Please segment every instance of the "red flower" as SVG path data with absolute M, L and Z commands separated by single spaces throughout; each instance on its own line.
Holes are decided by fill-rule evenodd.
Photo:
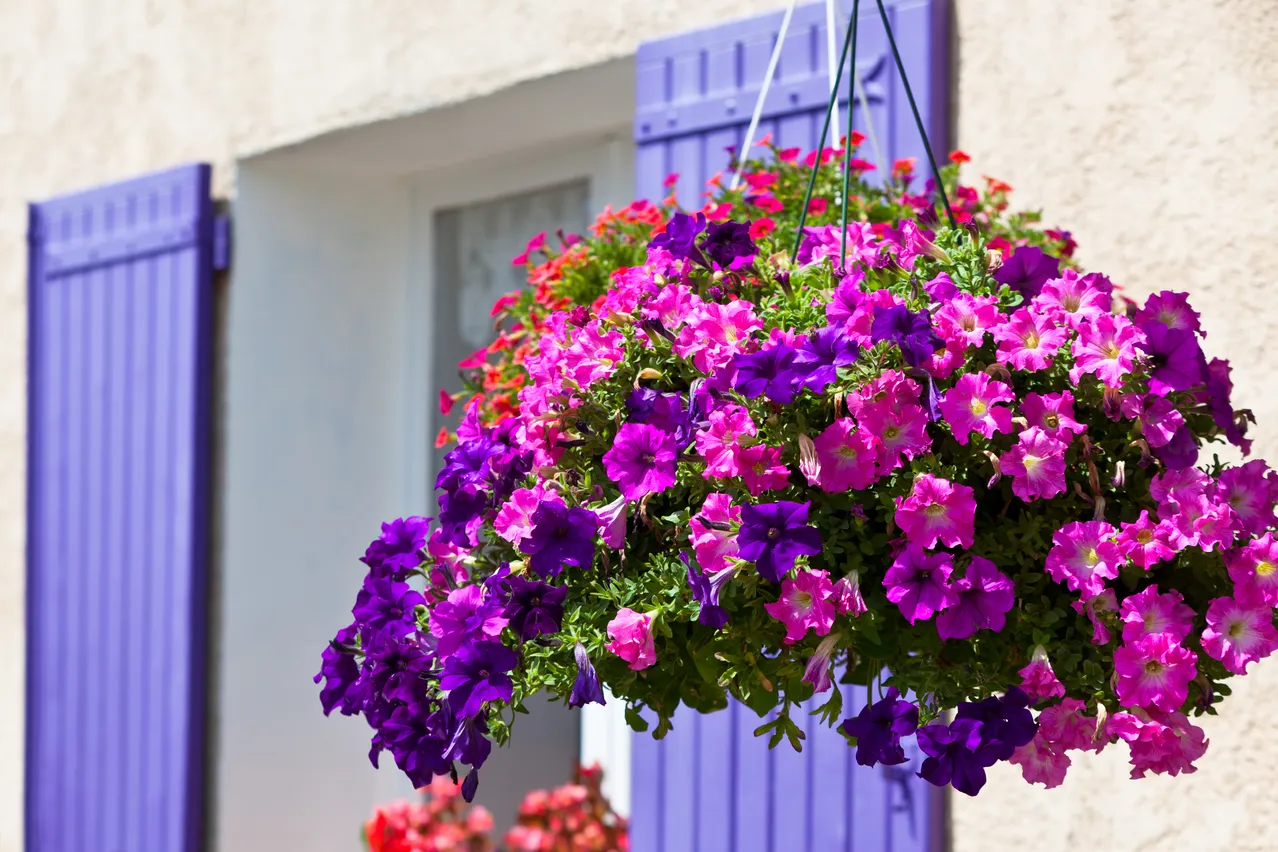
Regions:
M 844 139 L 845 143 L 853 148 L 859 147 L 865 141 L 865 136 L 858 131 L 853 130 L 849 136 Z
M 783 162 L 792 162 L 796 160 L 801 150 L 799 147 L 793 147 L 780 150 L 777 155 L 779 160 Z
M 956 149 L 949 154 L 949 159 L 956 164 L 962 165 L 971 161 L 971 157 L 962 150 Z
M 821 215 L 828 209 L 828 203 L 825 198 L 815 197 L 810 200 L 807 212 L 811 215 Z
M 489 315 L 494 317 L 511 306 L 517 304 L 519 300 L 519 293 L 509 293 L 495 301 Z
M 903 178 L 913 175 L 915 168 L 916 158 L 912 157 L 908 157 L 895 160 L 893 166 L 892 172 L 894 177 Z
M 775 230 L 776 225 L 772 219 L 764 217 L 754 221 L 751 225 L 749 232 L 751 239 L 758 240 Z
M 454 403 L 453 397 L 446 391 L 441 389 L 439 393 L 439 407 L 441 414 L 446 416 L 451 413 Z
M 487 365 L 488 348 L 483 348 L 476 351 L 458 363 L 458 368 L 462 370 L 477 369 Z
M 679 173 L 672 173 L 667 175 L 663 181 L 663 187 L 669 189 L 675 187 L 679 179 L 680 175 Z

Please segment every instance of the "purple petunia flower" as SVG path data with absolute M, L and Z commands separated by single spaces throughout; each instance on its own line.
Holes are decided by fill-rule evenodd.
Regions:
M 871 330 L 871 340 L 876 343 L 887 341 L 898 346 L 906 363 L 912 367 L 919 367 L 931 359 L 935 351 L 944 345 L 944 341 L 932 327 L 929 310 L 923 309 L 916 313 L 910 311 L 906 305 L 895 305 L 889 308 L 875 307 Z
M 422 697 L 434 659 L 417 641 L 403 637 L 398 638 L 384 632 L 375 634 L 365 646 L 364 674 L 347 692 L 348 705 L 355 697 L 363 703 L 365 716 L 375 728 L 390 712 L 396 703 L 417 701 Z
M 828 326 L 812 333 L 802 345 L 794 361 L 795 370 L 804 376 L 803 385 L 817 394 L 822 394 L 827 386 L 837 380 L 837 368 L 853 364 L 859 356 L 859 347 L 848 335 L 845 328 L 840 326 Z
M 606 474 L 618 487 L 626 500 L 637 500 L 647 495 L 662 492 L 676 482 L 676 440 L 674 434 L 650 425 L 635 423 L 622 424 L 618 431 L 612 447 L 602 458 Z
M 1060 261 L 1056 258 L 1046 254 L 1039 247 L 1025 246 L 1017 249 L 994 274 L 995 280 L 1010 287 L 1028 301 L 1039 295 L 1046 281 L 1059 277 Z
M 607 704 L 597 675 L 584 645 L 578 642 L 574 650 L 574 657 L 579 670 L 568 700 L 568 706 L 574 708 L 583 706 L 588 703 Z
M 422 560 L 420 552 L 425 546 L 429 530 L 430 518 L 414 516 L 383 523 L 381 536 L 370 544 L 361 560 L 369 567 L 370 573 L 376 576 L 387 576 L 395 580 L 404 580 L 409 572 L 420 566 Z
M 1037 732 L 1037 723 L 1028 707 L 1030 702 L 1027 694 L 1020 687 L 1012 686 L 1000 697 L 989 697 L 978 702 L 965 702 L 958 705 L 955 719 L 971 719 L 980 723 L 980 744 L 976 751 L 977 758 L 987 766 L 992 766 L 996 761 L 1009 759 L 1015 750 L 1030 742 Z
M 1140 346 L 1147 355 L 1150 373 L 1149 385 L 1150 391 L 1164 397 L 1171 391 L 1184 391 L 1203 383 L 1206 379 L 1203 373 L 1203 357 L 1196 337 L 1191 331 L 1169 328 L 1161 322 L 1150 322 L 1139 327 L 1145 334 L 1145 340 Z
M 563 616 L 563 606 L 568 590 L 566 586 L 556 587 L 546 583 L 514 576 L 508 580 L 506 586 L 509 596 L 503 614 L 509 621 L 510 628 L 524 641 L 529 641 L 537 636 L 557 633 L 560 629 Z
M 971 796 L 976 795 L 986 782 L 985 763 L 976 753 L 981 744 L 981 723 L 973 719 L 956 719 L 948 725 L 935 723 L 919 729 L 917 740 L 920 749 L 929 756 L 922 764 L 918 775 L 937 787 L 950 784 L 959 791 Z
M 363 587 L 357 596 L 355 605 L 352 611 L 356 624 L 366 631 L 388 631 L 397 638 L 416 631 L 415 607 L 424 604 L 423 596 L 406 583 L 394 581 L 388 578 L 377 578 L 370 575 L 366 579 Z
M 883 584 L 887 590 L 887 600 L 897 604 L 903 616 L 912 624 L 919 620 L 926 620 L 936 612 L 956 604 L 957 596 L 948 582 L 948 578 L 953 569 L 952 557 L 946 552 L 927 553 L 919 545 L 910 543 L 902 550 L 884 576 Z
M 974 555 L 964 577 L 952 583 L 950 587 L 956 596 L 956 604 L 937 614 L 937 630 L 941 639 L 966 639 L 982 628 L 998 632 L 1005 626 L 1006 614 L 1012 608 L 1015 598 L 1013 581 L 1004 574 L 990 560 Z
M 520 544 L 521 550 L 530 556 L 528 566 L 543 578 L 558 575 L 565 565 L 586 569 L 592 568 L 595 549 L 594 540 L 598 525 L 597 519 L 593 512 L 552 501 L 542 503 L 532 515 L 533 531 Z
M 1168 468 L 1172 470 L 1181 470 L 1191 467 L 1196 463 L 1199 453 L 1199 446 L 1190 428 L 1186 425 L 1181 425 L 1172 436 L 1167 444 L 1153 449 L 1154 455 Z
M 797 557 L 801 555 L 814 555 L 822 551 L 821 532 L 807 524 L 810 503 L 781 502 L 743 507 L 741 527 L 737 537 L 738 558 L 755 563 L 760 575 L 771 582 L 776 583 L 793 568 Z
M 719 629 L 726 625 L 729 618 L 727 611 L 719 605 L 719 595 L 723 584 L 735 574 L 735 569 L 730 567 L 711 575 L 706 574 L 692 562 L 686 552 L 681 552 L 680 557 L 684 562 L 687 569 L 687 578 L 695 600 L 700 604 L 698 622 L 714 629 Z
M 323 652 L 321 669 L 314 677 L 314 683 L 325 682 L 320 697 L 323 709 L 326 716 L 339 707 L 343 715 L 354 715 L 360 711 L 360 706 L 348 704 L 345 699 L 348 691 L 360 676 L 360 668 L 354 657 L 354 645 L 359 625 L 353 624 L 339 631 Z
M 733 356 L 734 379 L 733 386 L 744 397 L 752 399 L 764 394 L 768 399 L 781 404 L 789 404 L 802 386 L 804 376 L 796 366 L 797 351 L 783 342 L 768 349 L 751 354 L 739 353 Z
M 457 718 L 451 738 L 445 752 L 445 758 L 470 765 L 477 769 L 485 763 L 491 751 L 492 743 L 486 736 L 488 730 L 486 716 L 481 713 L 474 716 Z
M 704 213 L 697 213 L 695 218 L 687 213 L 675 213 L 666 225 L 664 232 L 652 238 L 648 245 L 649 250 L 656 248 L 665 249 L 674 259 L 688 259 L 706 265 L 704 258 L 695 241 L 697 236 L 706 230 L 707 223 Z
M 880 701 L 864 706 L 857 716 L 846 720 L 842 724 L 842 731 L 857 739 L 855 759 L 859 765 L 872 766 L 877 764 L 896 765 L 906 762 L 906 757 L 900 742 L 901 737 L 914 733 L 918 727 L 918 707 L 910 702 L 901 700 L 899 689 L 890 686 Z
M 397 765 L 418 788 L 428 785 L 434 776 L 449 774 L 453 762 L 444 756 L 451 738 L 452 714 L 445 708 L 433 709 L 428 705 L 412 703 L 398 706 L 380 728 L 381 743 L 390 750 Z M 376 767 L 376 746 L 370 757 Z
M 698 416 L 695 403 L 692 408 L 685 410 L 683 399 L 680 394 L 657 391 L 649 388 L 637 388 L 629 395 L 625 403 L 629 422 L 653 426 L 674 436 L 676 451 L 680 452 L 693 442 L 697 425 L 693 419 Z
M 482 641 L 465 644 L 445 662 L 439 681 L 440 688 L 449 692 L 448 700 L 453 712 L 459 716 L 474 716 L 482 710 L 486 701 L 509 701 L 513 694 L 513 685 L 508 673 L 518 664 L 518 653 L 497 642 Z
M 710 261 L 711 268 L 718 270 L 737 270 L 748 266 L 753 262 L 758 250 L 750 236 L 750 222 L 740 223 L 732 221 L 708 224 L 705 232 L 706 236 L 701 247 L 705 257 Z

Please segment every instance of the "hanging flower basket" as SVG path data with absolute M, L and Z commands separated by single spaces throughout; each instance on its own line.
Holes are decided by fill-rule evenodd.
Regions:
M 1039 229 L 1037 215 L 1008 212 L 1008 186 L 988 178 L 981 190 L 959 183 L 960 153 L 940 172 L 957 227 L 940 224 L 949 211 L 912 190 L 912 163 L 900 162 L 882 185 L 865 180 L 872 164 L 830 148 L 805 155 L 766 144 L 732 191 L 713 178 L 704 210 L 678 213 L 674 199 L 604 211 L 586 237 L 534 238 L 523 256 L 531 287 L 496 303 L 497 341 L 463 362 L 469 388 L 440 402 L 465 401 L 465 414 L 437 481 L 440 517 L 389 522 L 362 559 L 369 570 L 348 625 L 323 652 L 323 709 L 364 715 L 374 730 L 372 760 L 385 749 L 419 786 L 463 763 L 478 770 L 494 741 L 509 739 L 525 700 L 543 692 L 571 706 L 623 700 L 631 725 L 665 735 L 680 704 L 711 713 L 735 698 L 769 720 L 756 733 L 802 746 L 794 708 L 817 693 L 828 698 L 818 713 L 846 734 L 860 764 L 903 763 L 902 737 L 917 735 L 924 779 L 975 795 L 995 761 L 1011 760 L 1030 782 L 1059 785 L 1074 753 L 1127 743 L 1134 774 L 1190 772 L 1208 744 L 1190 717 L 1214 712 L 1229 679 L 1278 647 L 1274 475 L 1261 461 L 1226 466 L 1203 446 L 1228 441 L 1245 449 L 1246 413 L 1231 409 L 1228 364 L 1204 355 L 1199 319 L 1182 293 L 1163 291 L 1137 306 L 1103 275 L 1078 269 L 1069 233 Z M 867 707 L 844 719 L 844 694 L 867 688 Z

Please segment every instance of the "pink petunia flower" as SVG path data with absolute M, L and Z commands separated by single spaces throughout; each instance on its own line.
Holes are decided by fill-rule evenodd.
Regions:
M 881 446 L 878 440 L 867 431 L 857 429 L 853 420 L 845 417 L 837 419 L 820 434 L 814 441 L 819 466 L 818 485 L 824 491 L 835 493 L 866 488 L 877 479 L 876 462 Z
M 1273 533 L 1268 533 L 1251 541 L 1234 553 L 1227 561 L 1229 577 L 1235 582 L 1235 597 L 1257 598 L 1272 607 L 1278 607 L 1278 544 Z
M 1104 580 L 1116 578 L 1123 563 L 1122 553 L 1112 540 L 1115 530 L 1111 525 L 1101 521 L 1067 523 L 1053 534 L 1053 546 L 1047 556 L 1045 567 L 1048 573 L 1056 582 L 1066 584 L 1071 591 L 1079 592 L 1081 598 L 1085 600 L 1098 594 L 1105 588 Z
M 969 548 L 973 546 L 976 503 L 973 489 L 930 474 L 920 474 L 915 477 L 910 495 L 896 500 L 895 522 L 903 531 L 907 540 L 925 549 L 934 548 L 938 540 L 946 546 Z
M 831 599 L 834 603 L 838 614 L 856 616 L 866 612 L 867 608 L 860 589 L 860 576 L 858 571 L 854 570 L 833 584 L 833 593 Z
M 1232 508 L 1241 531 L 1255 536 L 1278 524 L 1278 519 L 1275 515 L 1275 499 L 1278 495 L 1278 477 L 1262 460 L 1252 460 L 1238 467 L 1228 468 L 1220 473 L 1216 493 L 1216 499 Z
M 1069 444 L 1073 437 L 1084 432 L 1087 427 L 1075 419 L 1073 406 L 1074 398 L 1070 390 L 1047 394 L 1027 393 L 1021 403 L 1021 412 L 1025 416 L 1028 426 L 1042 429 L 1046 435 Z
M 1200 496 L 1175 502 L 1175 513 L 1168 518 L 1170 529 L 1169 542 L 1177 551 L 1196 546 L 1206 552 L 1212 552 L 1217 545 L 1231 545 L 1234 537 L 1233 511 L 1226 505 L 1217 503 L 1204 496 Z
M 1160 594 L 1157 585 L 1152 585 L 1140 592 L 1124 599 L 1120 607 L 1120 618 L 1123 623 L 1122 640 L 1129 644 L 1150 635 L 1165 634 L 1174 642 L 1178 643 L 1184 640 L 1193 629 L 1194 610 L 1185 604 L 1182 594 L 1174 590 Z
M 740 473 L 750 493 L 756 497 L 768 491 L 786 488 L 789 484 L 790 470 L 780 460 L 782 452 L 780 448 L 760 444 L 756 444 L 739 450 L 738 457 L 740 464 Z
M 627 502 L 624 497 L 620 497 L 610 503 L 593 510 L 597 518 L 601 537 L 607 547 L 616 550 L 622 549 L 625 542 L 627 514 Z
M 792 644 L 803 638 L 810 629 L 820 636 L 826 636 L 831 630 L 836 610 L 832 600 L 833 588 L 826 571 L 807 571 L 799 570 L 793 579 L 788 577 L 782 580 L 780 599 L 776 602 L 763 605 L 768 614 L 786 626 L 785 644 Z
M 692 360 L 694 367 L 704 374 L 709 375 L 721 369 L 731 362 L 734 355 L 743 352 L 752 332 L 764 326 L 755 314 L 751 303 L 741 298 L 725 304 L 708 303 L 692 315 L 687 325 L 681 332 L 674 350 L 681 357 Z
M 1069 335 L 1067 328 L 1058 326 L 1048 317 L 1023 308 L 1014 312 L 1005 323 L 993 330 L 993 335 L 999 346 L 996 358 L 999 363 L 1006 363 L 1015 369 L 1029 371 L 1041 370 L 1050 366 L 1053 357 Z
M 930 450 L 931 440 L 926 432 L 927 417 L 922 408 L 916 404 L 894 404 L 886 399 L 860 407 L 857 417 L 861 427 L 877 440 L 880 446 L 878 462 L 880 472 L 892 470 L 902 465 L 902 458 L 912 458 Z
M 1045 649 L 1042 645 L 1037 645 L 1032 653 L 1030 662 L 1018 672 L 1022 679 L 1020 686 L 1032 699 L 1039 700 L 1066 696 L 1066 690 L 1055 674 Z
M 627 662 L 630 669 L 641 670 L 656 664 L 656 656 L 653 632 L 653 622 L 656 611 L 641 613 L 628 608 L 621 608 L 606 628 L 611 641 L 605 646 L 607 650 Z
M 500 537 L 518 547 L 523 540 L 531 534 L 533 525 L 531 516 L 542 502 L 556 502 L 562 504 L 563 500 L 558 493 L 539 484 L 530 489 L 521 488 L 514 491 L 496 515 L 493 523 L 494 529 Z
M 982 629 L 1000 632 L 1005 625 L 1006 614 L 1015 603 L 1014 585 L 1011 579 L 997 569 L 993 562 L 980 556 L 973 556 L 964 576 L 949 585 L 956 598 L 954 604 L 937 614 L 937 630 L 941 639 L 966 639 Z
M 1241 600 L 1221 596 L 1210 601 L 1206 618 L 1207 626 L 1202 635 L 1202 647 L 1209 656 L 1220 661 L 1229 672 L 1245 675 L 1248 664 L 1268 656 L 1278 649 L 1278 634 L 1273 625 L 1273 608 L 1260 599 Z
M 1151 707 L 1170 712 L 1177 711 L 1187 698 L 1189 684 L 1197 674 L 1196 654 L 1175 642 L 1168 634 L 1148 634 L 1134 642 L 1121 645 L 1114 651 L 1114 667 L 1117 675 L 1116 692 L 1120 702 L 1125 707 Z
M 981 346 L 988 331 L 998 325 L 1002 319 L 997 307 L 997 301 L 994 297 L 984 296 L 975 296 L 960 292 L 937 309 L 933 316 L 934 324 L 941 335 L 947 339 L 961 339 L 965 346 Z
M 999 468 L 1002 474 L 1013 477 L 1012 489 L 1014 494 L 1027 502 L 1037 499 L 1046 499 L 1066 491 L 1064 456 L 1067 444 L 1048 435 L 1040 427 L 1030 427 L 1020 433 L 1018 444 L 1006 452 L 999 460 Z
M 1144 778 L 1147 773 L 1175 775 L 1197 771 L 1192 762 L 1205 754 L 1208 744 L 1202 729 L 1192 724 L 1184 714 L 1179 712 L 1160 713 L 1153 710 L 1147 711 L 1136 710 L 1130 713 L 1121 712 L 1110 715 L 1107 724 L 1107 735 L 1120 737 L 1129 744 L 1132 779 Z
M 1055 749 L 1038 733 L 1030 742 L 1016 749 L 1007 762 L 1021 767 L 1023 779 L 1028 783 L 1042 783 L 1048 790 L 1057 787 L 1062 783 L 1072 762 L 1070 757 L 1063 752 Z
M 1160 517 L 1167 518 L 1161 510 L 1168 509 L 1174 513 L 1179 503 L 1191 501 L 1206 495 L 1208 490 L 1212 485 L 1212 480 L 1204 472 L 1192 467 L 1179 470 L 1169 470 L 1154 477 L 1150 483 L 1150 494 L 1158 502 L 1160 509 Z
M 1101 646 L 1106 645 L 1111 641 L 1112 637 L 1109 629 L 1107 613 L 1116 613 L 1118 609 L 1118 604 L 1115 592 L 1111 589 L 1107 588 L 1100 593 L 1090 598 L 1074 602 L 1070 605 L 1079 613 L 1087 615 L 1093 626 L 1092 644 Z
M 1049 280 L 1031 303 L 1033 309 L 1047 314 L 1057 321 L 1066 323 L 1076 330 L 1084 323 L 1111 312 L 1113 299 L 1109 293 L 1096 286 L 1087 278 L 1067 268 L 1058 279 Z
M 1139 325 L 1155 322 L 1161 323 L 1169 329 L 1201 333 L 1200 316 L 1189 305 L 1188 294 L 1164 290 L 1149 297 L 1144 305 L 1134 314 L 1134 321 Z
M 689 287 L 680 283 L 666 285 L 656 296 L 646 302 L 643 309 L 645 318 L 658 320 L 666 330 L 674 334 L 678 334 L 690 317 L 702 304 L 701 299 L 693 293 Z
M 987 439 L 998 433 L 1005 433 L 1011 430 L 1012 414 L 1010 409 L 996 403 L 1013 401 L 1015 397 L 1010 387 L 1001 382 L 992 380 L 987 373 L 964 373 L 938 404 L 943 417 L 951 426 L 955 438 L 962 446 L 968 443 L 970 432 L 977 431 Z
M 748 410 L 742 406 L 729 403 L 711 413 L 708 418 L 710 428 L 696 431 L 695 446 L 707 463 L 703 476 L 708 479 L 733 477 L 740 474 L 739 456 L 742 446 L 757 435 L 757 428 L 750 416 Z
M 613 330 L 604 331 L 598 320 L 592 320 L 575 334 L 572 345 L 566 350 L 565 361 L 568 374 L 581 388 L 585 388 L 612 375 L 618 365 L 625 357 L 625 338 L 619 331 Z
M 1157 564 L 1174 556 L 1176 552 L 1170 545 L 1171 525 L 1164 521 L 1156 522 L 1151 521 L 1148 510 L 1143 510 L 1135 522 L 1122 524 L 1115 541 L 1123 555 L 1137 565 L 1148 570 Z
M 1084 374 L 1095 374 L 1107 387 L 1120 388 L 1126 376 L 1132 371 L 1138 351 L 1138 345 L 1144 341 L 1144 334 L 1126 318 L 1105 314 L 1083 324 L 1071 348 L 1076 362 L 1070 373 L 1070 379 L 1076 386 Z
M 728 567 L 728 560 L 737 556 L 737 542 L 735 533 L 728 529 L 717 529 L 707 524 L 724 525 L 740 525 L 742 508 L 732 504 L 730 495 L 722 493 L 710 493 L 706 498 L 700 511 L 690 519 L 690 542 L 693 546 L 697 561 L 705 574 L 715 573 Z
M 1098 737 L 1098 717 L 1086 715 L 1087 705 L 1083 701 L 1072 698 L 1063 698 L 1060 703 L 1044 709 L 1038 718 L 1040 732 L 1047 743 L 1057 750 L 1078 750 L 1098 752 L 1103 749 L 1108 739 L 1102 734 Z
M 889 602 L 897 604 L 900 611 L 910 624 L 930 618 L 934 613 L 957 603 L 957 596 L 948 583 L 948 578 L 953 569 L 952 556 L 943 552 L 928 554 L 920 547 L 914 544 L 907 544 L 887 571 L 883 580 Z

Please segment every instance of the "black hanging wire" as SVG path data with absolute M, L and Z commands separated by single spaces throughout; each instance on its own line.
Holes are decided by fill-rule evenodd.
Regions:
M 844 145 L 844 170 L 842 186 L 841 223 L 840 274 L 846 269 L 847 228 L 849 203 L 853 121 L 853 115 L 856 103 L 856 85 L 857 22 L 859 15 L 859 0 L 853 0 L 850 23 L 849 36 L 851 47 L 851 61 L 849 75 L 849 95 L 847 108 L 846 135 Z
M 880 15 L 909 104 L 927 156 L 936 188 L 940 195 L 951 227 L 958 230 L 958 225 L 952 210 L 937 164 L 931 145 L 914 97 L 884 4 L 883 0 L 876 0 Z
M 813 192 L 818 172 L 822 163 L 822 154 L 831 123 L 832 113 L 839 94 L 839 88 L 848 54 L 853 41 L 852 35 L 855 31 L 857 15 L 853 14 L 849 22 L 838 67 L 825 114 L 824 124 L 815 154 L 814 164 L 800 214 L 800 218 L 791 255 L 791 265 L 796 263 L 806 222 L 808 209 Z M 850 102 L 849 113 L 852 106 Z

